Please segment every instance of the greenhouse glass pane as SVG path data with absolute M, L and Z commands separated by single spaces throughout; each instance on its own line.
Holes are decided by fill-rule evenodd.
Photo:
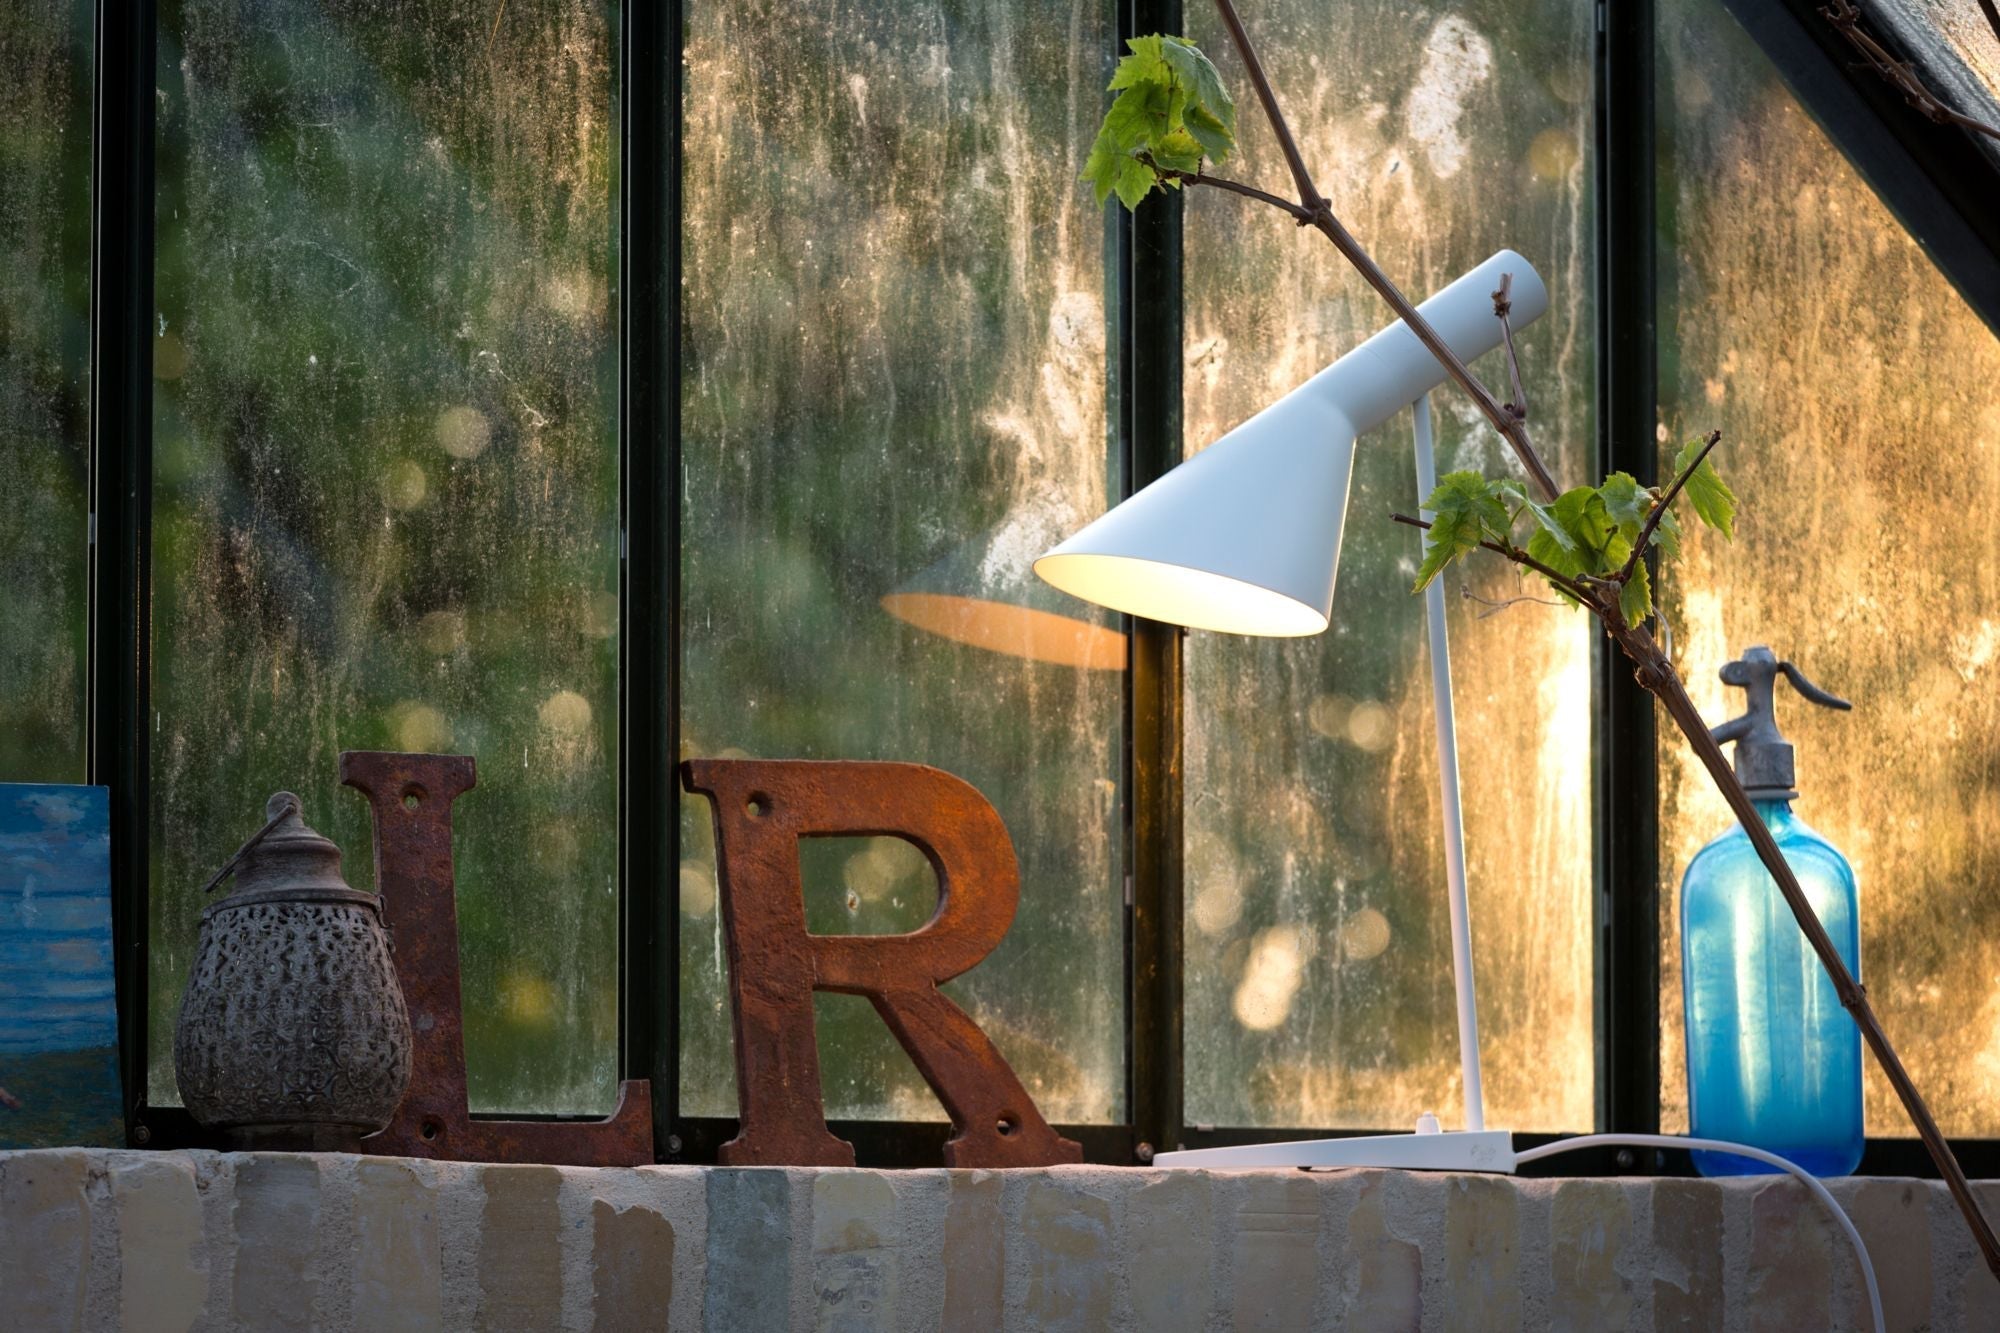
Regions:
M 84 779 L 89 421 L 88 277 L 89 273 L 92 82 L 92 6 L 72 0 L 12 0 L 0 21 L 0 782 L 80 782 Z
M 2000 1131 L 2000 900 L 2000 573 L 1986 516 L 2000 508 L 2000 345 L 1794 99 L 1750 40 L 1709 0 L 1673 0 L 1661 8 L 1662 246 L 1661 376 L 1663 442 L 1719 427 L 1723 466 L 1742 503 L 1735 542 L 1697 536 L 1665 598 L 1679 664 L 1696 703 L 1714 724 L 1742 710 L 1743 693 L 1718 682 L 1718 666 L 1761 642 L 1855 705 L 1851 713 L 1827 712 L 1780 691 L 1778 721 L 1797 751 L 1800 817 L 1848 855 L 1860 883 L 1862 972 L 1872 1003 L 1947 1135 L 1990 1136 Z M 1694 852 L 1731 825 L 1719 796 L 1684 748 L 1661 748 L 1661 979 L 1663 1123 L 1687 1126 L 1677 888 Z M 1900 1103 L 1868 1061 L 1865 1112 L 1871 1134 L 1910 1137 Z
M 803 7 L 717 0 L 688 8 L 685 146 L 682 587 L 682 741 L 688 755 L 900 760 L 929 763 L 972 782 L 1007 822 L 1022 868 L 1021 910 L 999 951 L 946 989 L 990 1034 L 1052 1122 L 1115 1121 L 1123 1115 L 1122 639 L 1084 606 L 1050 597 L 1029 574 L 1030 559 L 1103 509 L 1108 495 L 1104 218 L 1077 179 L 1103 103 L 1115 9 L 1105 0 L 910 0 Z M 691 1115 L 735 1114 L 724 948 L 707 803 L 682 802 L 682 1105 Z M 875 933 L 909 929 L 929 915 L 936 889 L 904 844 L 884 839 L 803 849 L 808 918 L 816 929 Z M 821 997 L 819 1039 L 830 1116 L 942 1120 L 942 1111 L 869 1005 L 850 996 Z M 1047 618 L 1006 619 L 991 610 L 1023 601 Z
M 1330 631 L 1308 640 L 1260 640 L 1194 632 L 1187 641 L 1186 955 L 1187 1117 L 1196 1124 L 1406 1128 L 1426 1109 L 1456 1128 L 1462 1116 L 1431 691 L 1422 600 L 1409 595 L 1421 538 L 1387 516 L 1417 505 L 1409 413 L 1361 439 Z M 1419 299 L 1505 246 L 1521 251 L 1547 280 L 1552 308 L 1519 339 L 1533 435 L 1563 482 L 1584 483 L 1592 452 L 1591 7 L 1498 0 L 1447 5 L 1416 20 L 1404 4 L 1275 0 L 1246 17 L 1305 156 L 1341 218 L 1407 292 Z M 1473 560 L 1447 577 L 1488 1123 L 1524 1130 L 1588 1129 L 1593 1121 L 1589 627 L 1577 612 L 1515 597 L 1532 591 L 1498 560 Z M 1190 191 L 1186 227 L 1185 445 L 1197 451 L 1391 321 L 1383 305 L 1322 238 L 1259 206 L 1218 192 Z M 1222 173 L 1283 191 L 1287 173 L 1223 30 L 1206 6 L 1190 6 L 1190 27 L 1236 91 L 1244 156 Z M 1438 469 L 1521 475 L 1513 457 L 1459 391 L 1437 393 Z M 1490 385 L 1505 385 L 1498 354 L 1475 367 Z
M 343 846 L 349 882 L 370 882 L 370 830 L 361 796 L 337 787 L 337 754 L 351 748 L 472 754 L 480 784 L 454 806 L 468 1072 L 474 1106 L 488 1110 L 572 1112 L 607 1109 L 614 1093 L 617 952 L 616 753 L 617 516 L 613 17 L 600 6 L 537 0 L 473 7 L 436 0 L 178 0 L 161 12 L 155 446 L 151 1097 L 172 1098 L 172 1026 L 202 903 L 196 889 L 260 822 L 264 797 L 281 788 L 302 793 L 308 820 Z

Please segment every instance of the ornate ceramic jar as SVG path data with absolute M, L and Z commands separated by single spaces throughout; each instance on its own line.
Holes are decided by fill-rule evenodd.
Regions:
M 360 1137 L 386 1126 L 408 1086 L 411 1067 L 410 1025 L 376 894 L 354 890 L 340 876 L 340 848 L 304 824 L 298 797 L 280 792 L 267 804 L 268 825 L 235 858 L 236 890 L 203 912 L 194 963 L 180 1010 L 174 1046 L 177 1085 L 187 1109 L 202 1126 L 225 1130 L 234 1145 L 351 1151 Z

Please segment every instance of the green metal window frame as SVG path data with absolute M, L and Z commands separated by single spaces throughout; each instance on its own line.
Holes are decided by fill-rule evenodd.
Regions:
M 619 8 L 619 397 L 621 564 L 619 805 L 620 949 L 618 1074 L 652 1080 L 656 1155 L 663 1161 L 710 1161 L 735 1122 L 680 1115 L 677 981 L 679 820 L 667 816 L 675 796 L 679 705 L 680 144 L 683 7 L 628 2 Z M 141 1147 L 201 1141 L 185 1113 L 146 1105 L 148 702 L 150 616 L 155 0 L 98 0 L 92 202 L 88 782 L 110 786 L 121 1043 L 130 1142 Z M 1183 633 L 1173 626 L 1134 621 L 1125 687 L 1127 1124 L 1063 1127 L 1095 1162 L 1144 1164 L 1161 1148 L 1380 1131 L 1384 1126 L 1191 1127 L 1183 1115 L 1182 961 Z M 1958 131 L 1926 121 L 1850 59 L 1807 0 L 1724 0 L 1793 90 L 1981 316 L 2000 331 L 2000 214 L 1983 205 L 2000 187 L 1990 163 Z M 1653 704 L 1600 643 L 1594 669 L 1597 1088 L 1599 1129 L 1650 1133 L 1659 1127 L 1658 815 Z M 1653 0 L 1597 0 L 1596 101 L 1599 465 L 1652 480 L 1657 404 Z M 1118 297 L 1109 381 L 1124 491 L 1141 487 L 1181 459 L 1181 197 L 1111 218 Z M 944 1124 L 835 1122 L 865 1165 L 936 1165 Z M 1563 1158 L 1562 1173 L 1688 1173 L 1684 1155 L 1619 1152 Z M 1118 36 L 1183 29 L 1183 0 L 1120 0 Z M 1864 1173 L 1932 1175 L 1915 1140 L 1871 1139 Z M 1970 1175 L 2000 1177 L 2000 1140 L 1960 1144 Z

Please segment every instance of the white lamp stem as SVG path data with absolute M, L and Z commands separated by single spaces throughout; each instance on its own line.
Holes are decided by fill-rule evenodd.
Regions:
M 1433 579 L 1425 593 L 1437 739 L 1453 965 L 1466 1131 L 1484 1130 L 1482 1082 L 1470 940 L 1463 827 L 1443 578 Z M 1420 501 L 1436 488 L 1430 396 L 1427 392 L 1414 401 L 1415 458 Z

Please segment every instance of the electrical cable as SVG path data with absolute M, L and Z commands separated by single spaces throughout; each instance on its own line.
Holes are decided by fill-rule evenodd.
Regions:
M 1859 1261 L 1870 1303 L 1875 1333 L 1885 1333 L 1886 1325 L 1875 1272 L 1863 1239 L 1849 1216 L 1820 1181 L 1787 1159 L 1761 1149 L 1717 1140 L 1661 1135 L 1629 1134 L 1593 1134 L 1567 1139 L 1517 1153 L 1515 1161 L 1519 1165 L 1572 1151 L 1601 1146 L 1620 1146 L 1700 1150 L 1749 1158 L 1778 1168 L 1796 1177 L 1817 1197 L 1847 1236 Z

